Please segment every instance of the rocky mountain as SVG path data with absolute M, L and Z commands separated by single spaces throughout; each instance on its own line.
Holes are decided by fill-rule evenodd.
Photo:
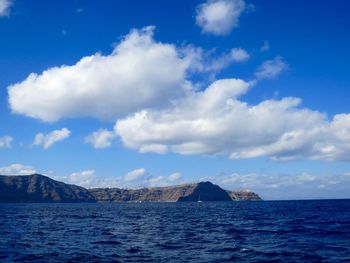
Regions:
M 210 182 L 204 182 L 165 187 L 146 188 L 138 189 L 102 188 L 87 189 L 75 185 L 71 185 L 56 181 L 48 177 L 36 174 L 25 176 L 0 176 L 0 202 L 6 202 L 10 203 L 19 202 L 115 202 L 175 202 L 198 201 L 239 201 L 244 200 L 248 201 L 255 200 L 261 200 L 259 196 L 253 192 L 245 191 L 227 191 Z
M 11 203 L 16 202 L 29 202 L 27 203 L 36 202 L 96 202 L 94 197 L 87 189 L 75 185 L 71 185 L 56 181 L 48 177 L 37 174 L 25 176 L 0 176 L 0 202 L 7 202 Z

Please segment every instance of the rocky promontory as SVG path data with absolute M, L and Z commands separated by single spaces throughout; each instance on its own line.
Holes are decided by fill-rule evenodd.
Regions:
M 34 202 L 184 202 L 191 201 L 195 202 L 202 201 L 251 201 L 262 200 L 259 196 L 253 192 L 249 191 L 227 191 L 210 182 L 204 182 L 165 187 L 144 188 L 138 189 L 102 188 L 86 189 L 82 187 L 63 183 L 39 174 L 24 176 L 0 176 L 0 202 L 15 203 L 25 202 L 29 203 Z

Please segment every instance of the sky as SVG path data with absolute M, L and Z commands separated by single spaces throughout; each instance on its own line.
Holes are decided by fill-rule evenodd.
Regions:
M 87 187 L 117 187 L 134 188 L 171 185 L 209 180 L 226 189 L 247 189 L 255 191 L 266 200 L 283 199 L 350 198 L 350 66 L 349 1 L 206 0 L 88 1 L 0 0 L 0 175 L 15 175 L 41 173 L 58 180 Z

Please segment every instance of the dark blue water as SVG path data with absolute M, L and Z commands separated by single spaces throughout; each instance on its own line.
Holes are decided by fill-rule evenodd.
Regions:
M 294 201 L 260 202 L 179 203 L 103 204 L 0 204 L 0 262 L 184 262 L 350 262 L 350 200 L 333 200 L 331 201 Z

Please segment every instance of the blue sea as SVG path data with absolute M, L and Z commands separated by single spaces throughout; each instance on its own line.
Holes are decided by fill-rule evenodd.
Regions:
M 249 202 L 157 203 L 73 204 L 0 204 L 0 262 L 179 262 L 350 262 L 350 200 L 323 200 L 321 201 L 273 201 Z

